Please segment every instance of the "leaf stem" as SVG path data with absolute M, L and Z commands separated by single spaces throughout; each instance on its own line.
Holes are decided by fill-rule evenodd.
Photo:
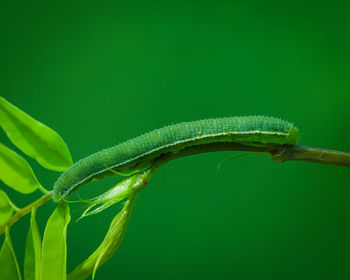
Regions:
M 16 212 L 22 211 L 21 210 L 21 208 L 17 207 L 9 198 L 8 201 L 8 202 L 12 209 Z
M 43 194 L 48 194 L 46 193 L 50 192 L 41 185 L 39 185 L 38 188 Z
M 30 213 L 33 207 L 37 208 L 52 198 L 52 191 L 48 192 L 44 195 L 32 203 L 23 208 L 16 212 L 16 214 L 12 216 L 10 220 L 5 224 L 0 227 L 0 235 L 4 233 L 7 227 L 9 228 L 21 218 L 27 214 Z

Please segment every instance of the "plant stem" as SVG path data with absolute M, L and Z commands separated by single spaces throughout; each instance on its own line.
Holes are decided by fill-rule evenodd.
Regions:
M 157 159 L 154 162 L 153 166 L 144 172 L 139 174 L 139 178 L 144 186 L 145 186 L 154 174 L 165 164 L 169 161 L 181 157 L 202 153 L 222 151 L 243 151 L 265 153 L 270 154 L 273 160 L 277 162 L 283 162 L 292 160 L 297 161 L 305 161 L 339 166 L 350 167 L 350 153 L 305 146 L 296 145 L 292 146 L 288 145 L 251 146 L 228 142 L 226 143 L 212 143 L 189 147 L 182 150 L 177 153 L 170 153 L 162 155 Z M 32 208 L 40 206 L 52 198 L 52 191 L 48 191 L 43 188 L 39 188 L 45 194 L 40 198 L 32 203 L 21 209 L 15 209 L 17 213 L 4 225 L 0 227 L 0 235 L 5 231 L 6 227 L 10 227 L 22 217 L 31 212 Z
M 305 161 L 320 163 L 324 164 L 342 166 L 346 167 L 350 167 L 350 153 L 340 152 L 341 151 L 330 150 L 312 147 L 296 145 L 294 146 L 288 147 L 284 149 L 274 150 L 269 151 L 272 156 L 274 160 L 281 162 L 288 161 L 288 160 Z
M 21 209 L 13 216 L 11 218 L 7 223 L 0 227 L 0 235 L 5 232 L 7 226 L 9 228 L 15 223 L 22 217 L 31 212 L 33 207 L 37 208 L 52 198 L 52 192 L 48 192 L 37 200 L 32 203 Z
M 181 157 L 195 154 L 220 151 L 245 151 L 266 153 L 270 154 L 273 160 L 279 162 L 283 162 L 292 160 L 301 161 L 305 161 L 339 166 L 350 167 L 350 153 L 305 146 L 295 145 L 294 146 L 288 145 L 271 145 L 262 147 L 256 146 L 255 147 L 234 143 L 226 142 L 228 143 L 214 143 L 201 145 L 194 147 L 188 147 L 178 153 L 168 155 L 167 161 Z

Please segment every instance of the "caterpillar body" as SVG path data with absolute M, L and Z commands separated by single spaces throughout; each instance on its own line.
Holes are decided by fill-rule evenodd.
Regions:
M 287 145 L 294 145 L 299 137 L 299 131 L 292 123 L 277 118 L 261 116 L 235 116 L 237 117 L 217 118 L 200 120 L 175 124 L 151 131 L 140 136 L 129 140 L 107 149 L 102 150 L 78 161 L 70 167 L 59 177 L 54 186 L 53 193 L 53 197 L 54 201 L 58 201 L 65 197 L 80 186 L 93 180 L 103 178 L 104 176 L 113 175 L 112 170 L 122 172 L 143 169 L 151 166 L 155 159 L 163 154 L 170 153 L 176 153 L 186 148 L 213 143 L 232 142 L 252 146 Z

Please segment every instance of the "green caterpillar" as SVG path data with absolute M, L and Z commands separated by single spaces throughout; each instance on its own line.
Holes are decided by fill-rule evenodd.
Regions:
M 207 144 L 227 142 L 232 142 L 252 146 L 266 147 L 272 144 L 277 145 L 294 145 L 298 139 L 299 133 L 298 129 L 291 123 L 277 118 L 261 116 L 241 116 L 239 117 L 217 118 L 188 122 L 184 122 L 157 129 L 104 150 L 100 151 L 80 160 L 74 164 L 60 176 L 54 186 L 53 195 L 54 201 L 58 201 L 65 197 L 80 186 L 93 180 L 102 178 L 106 176 L 114 174 L 113 170 L 120 172 L 140 170 L 150 167 L 155 160 L 163 154 L 172 153 L 177 153 L 184 149 Z

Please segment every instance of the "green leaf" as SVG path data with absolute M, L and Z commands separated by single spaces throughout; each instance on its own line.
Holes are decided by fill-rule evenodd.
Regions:
M 134 203 L 136 197 L 138 192 L 134 192 L 125 203 L 122 209 L 114 218 L 111 223 L 108 231 L 104 239 L 98 248 L 83 262 L 74 269 L 68 276 L 68 280 L 81 280 L 85 279 L 92 273 L 94 278 L 96 271 L 100 266 L 111 258 L 115 252 L 119 247 L 125 234 L 127 227 L 131 214 Z
M 0 279 L 13 280 L 20 280 L 21 276 L 20 272 L 15 253 L 13 249 L 12 243 L 10 238 L 9 229 L 10 228 L 6 228 L 6 230 L 5 239 L 0 252 Z
M 7 195 L 4 191 L 0 190 L 0 225 L 2 225 L 6 223 L 10 218 L 12 215 L 14 210 L 9 199 Z
M 68 204 L 65 202 L 61 202 L 50 217 L 47 223 L 44 234 L 42 247 L 42 251 L 40 271 L 40 280 L 46 280 L 48 279 L 53 280 L 66 280 L 66 263 L 67 253 L 66 240 L 67 226 L 70 220 L 70 213 Z
M 27 237 L 25 253 L 24 266 L 24 280 L 39 280 L 40 270 L 41 246 L 41 238 L 39 230 L 35 219 L 36 213 L 36 209 L 34 206 L 31 213 L 30 225 Z
M 4 145 L 0 143 L 0 179 L 9 186 L 19 192 L 24 193 L 30 193 L 36 190 L 40 185 L 32 169 L 25 159 Z
M 65 171 L 72 163 L 72 159 L 68 148 L 63 140 L 55 131 L 36 120 L 7 101 L 2 97 L 0 97 L 0 124 L 7 134 L 10 140 L 27 155 L 34 158 L 45 168 L 57 171 Z
M 137 174 L 123 180 L 123 181 L 119 182 L 111 188 L 104 193 L 96 197 L 92 198 L 88 200 L 79 200 L 90 205 L 87 208 L 79 219 L 92 215 L 96 214 L 115 204 L 131 195 L 133 192 L 138 191 L 145 186 L 144 179 L 145 174 Z M 94 209 L 92 208 L 97 207 Z

